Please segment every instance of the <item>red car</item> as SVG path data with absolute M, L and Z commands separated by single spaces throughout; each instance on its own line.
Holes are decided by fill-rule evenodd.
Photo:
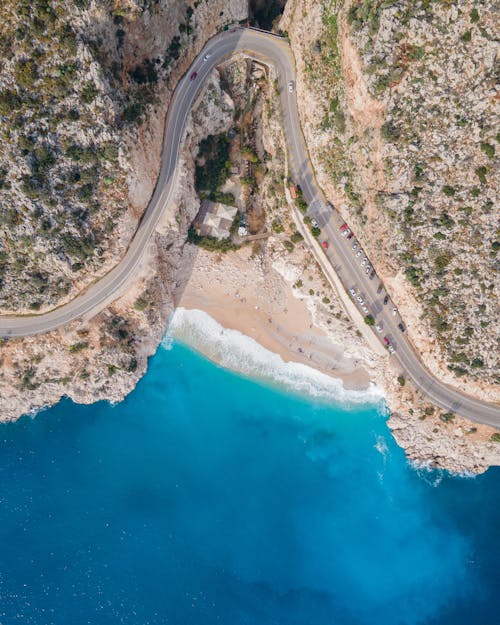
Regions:
M 322 244 L 322 245 L 324 249 L 328 249 L 329 247 L 329 245 L 327 241 L 323 241 Z
M 387 347 L 390 343 L 389 339 L 388 339 L 386 335 L 383 339 L 383 340 L 386 346 L 387 344 Z
M 348 227 L 346 223 L 345 223 L 340 227 L 340 231 L 342 231 L 342 232 Z
M 195 79 L 196 79 L 197 75 L 198 75 L 196 71 L 195 71 L 191 74 L 190 79 L 191 81 Z

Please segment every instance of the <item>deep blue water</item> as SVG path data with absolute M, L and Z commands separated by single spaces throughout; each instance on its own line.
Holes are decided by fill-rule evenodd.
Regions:
M 485 625 L 499 623 L 498 594 L 500 578 L 499 533 L 500 470 L 494 469 L 475 479 L 454 478 L 436 473 L 416 473 L 391 438 L 382 414 L 369 405 L 348 410 L 287 395 L 220 369 L 184 347 L 176 344 L 170 352 L 161 348 L 137 389 L 121 405 L 76 406 L 67 400 L 35 417 L 0 426 L 0 623 L 45 625 L 170 624 L 181 625 L 390 625 L 394 624 Z

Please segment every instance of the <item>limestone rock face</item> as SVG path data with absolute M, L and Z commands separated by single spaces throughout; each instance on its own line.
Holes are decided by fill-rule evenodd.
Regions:
M 122 3 L 115 0 L 54 0 L 49 3 L 7 0 L 0 6 L 0 287 L 0 313 L 44 312 L 73 298 L 83 288 L 110 270 L 123 254 L 153 191 L 158 172 L 165 114 L 174 87 L 206 40 L 222 27 L 246 17 L 245 0 L 204 0 L 194 3 L 187 0 L 128 0 Z
M 495 319 L 499 304 L 495 278 L 498 267 L 498 234 L 495 211 L 499 188 L 497 155 L 500 148 L 495 121 L 498 114 L 498 90 L 493 74 L 499 46 L 495 38 L 495 6 L 488 0 L 476 8 L 464 0 L 452 3 L 403 0 L 398 2 L 289 0 L 279 27 L 290 37 L 297 68 L 297 98 L 304 132 L 319 183 L 354 230 L 406 322 L 409 335 L 430 370 L 447 383 L 473 395 L 491 401 L 499 401 L 498 368 L 498 324 Z M 396 440 L 407 450 L 409 457 L 456 471 L 482 471 L 490 464 L 498 464 L 498 443 L 489 442 L 494 429 L 463 424 L 464 436 L 454 434 L 453 421 L 443 426 L 442 414 L 406 385 L 404 391 L 395 380 L 403 373 L 388 366 L 376 376 L 385 389 Z
M 0 124 L 11 129 L 10 137 L 2 133 L 4 153 L 0 153 L 0 161 L 10 165 L 0 170 L 0 204 L 2 219 L 0 230 L 0 303 L 4 311 L 42 310 L 64 302 L 116 263 L 121 257 L 150 198 L 159 169 L 164 120 L 172 90 L 208 37 L 226 24 L 246 17 L 246 1 L 204 0 L 195 4 L 184 1 L 141 2 L 130 0 L 126 2 L 75 2 L 73 14 L 61 10 L 53 19 L 59 31 L 71 21 L 71 33 L 67 35 L 75 68 L 59 99 L 52 98 L 48 86 L 41 85 L 63 53 L 43 34 L 35 87 L 45 103 L 39 110 L 29 100 L 29 89 L 5 100 L 17 61 L 32 47 L 14 49 L 14 55 L 0 67 Z M 131 391 L 146 369 L 148 356 L 155 352 L 173 308 L 173 290 L 178 277 L 187 228 L 198 208 L 193 186 L 193 160 L 199 141 L 209 134 L 227 130 L 232 119 L 232 101 L 221 89 L 216 71 L 187 124 L 187 139 L 181 152 L 180 180 L 176 200 L 160 225 L 133 283 L 124 295 L 92 319 L 83 320 L 43 336 L 9 340 L 0 344 L 0 420 L 7 420 L 54 403 L 65 395 L 82 404 L 104 399 L 118 401 Z M 2 4 L 4 32 L 20 27 L 32 28 L 37 4 L 19 15 L 9 3 Z M 29 193 L 21 174 L 36 179 L 36 192 Z M 91 198 L 80 193 L 83 183 L 92 185 Z M 54 287 L 66 279 L 64 293 Z M 92 101 L 82 103 L 82 90 Z M 81 252 L 81 246 L 88 240 L 93 244 Z M 16 124 L 17 115 L 25 120 L 24 125 Z M 17 109 L 7 111 L 13 101 Z
M 464 0 L 454 3 L 401 1 L 397 2 L 289 0 L 280 27 L 289 34 L 298 70 L 297 93 L 303 127 L 320 185 L 353 227 L 406 321 L 410 336 L 433 372 L 450 384 L 491 401 L 498 400 L 498 325 L 494 320 L 499 304 L 495 283 L 499 247 L 495 208 L 498 203 L 499 184 L 497 155 L 500 149 L 495 121 L 498 114 L 498 96 L 494 73 L 498 44 L 495 40 L 495 3 L 486 0 L 479 9 Z

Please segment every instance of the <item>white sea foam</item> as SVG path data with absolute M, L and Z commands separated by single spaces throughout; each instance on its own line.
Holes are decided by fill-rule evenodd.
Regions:
M 408 464 L 417 472 L 418 476 L 430 485 L 437 488 L 445 476 L 449 476 L 458 478 L 473 479 L 477 478 L 477 474 L 467 471 L 463 471 L 457 472 L 433 467 L 431 461 L 421 461 L 409 459 Z
M 226 329 L 203 311 L 178 308 L 172 316 L 162 345 L 167 349 L 171 347 L 173 340 L 178 340 L 194 348 L 224 367 L 264 381 L 274 382 L 294 392 L 343 403 L 374 403 L 381 404 L 383 396 L 381 389 L 373 384 L 365 391 L 346 390 L 340 380 L 331 377 L 303 364 L 294 362 L 284 362 L 280 356 L 263 347 L 253 339 L 238 331 Z
M 388 451 L 388 447 L 387 445 L 384 437 L 380 435 L 378 435 L 374 446 L 377 451 L 383 456 L 385 462 L 387 455 Z

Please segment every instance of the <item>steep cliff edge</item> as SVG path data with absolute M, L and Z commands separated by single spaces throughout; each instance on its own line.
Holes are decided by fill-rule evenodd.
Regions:
M 208 38 L 227 23 L 233 23 L 246 15 L 245 0 L 160 1 L 138 0 L 41 0 L 16 2 L 8 0 L 0 6 L 0 202 L 0 312 L 34 312 L 48 310 L 68 300 L 115 265 L 124 252 L 153 190 L 158 171 L 164 119 L 173 88 Z
M 4 3 L 5 28 L 20 24 L 32 29 L 38 15 L 45 15 L 45 4 L 58 13 L 39 26 L 48 51 L 47 27 L 60 28 L 71 19 L 75 58 L 88 59 L 88 73 L 67 83 L 63 100 L 52 103 L 41 117 L 20 128 L 15 127 L 16 115 L 35 117 L 29 92 L 24 92 L 14 100 L 22 109 L 0 114 L 0 122 L 13 131 L 2 136 L 6 153 L 14 164 L 4 178 L 0 196 L 2 216 L 16 214 L 14 227 L 4 222 L 0 240 L 3 307 L 18 312 L 28 308 L 39 310 L 62 302 L 118 262 L 149 199 L 159 169 L 164 119 L 173 87 L 209 37 L 226 24 L 246 16 L 246 2 L 239 0 L 212 2 L 115 2 L 97 3 L 78 0 L 71 16 L 62 11 L 62 4 L 39 2 L 16 15 L 13 6 Z M 94 318 L 73 323 L 59 331 L 36 337 L 3 341 L 0 347 L 0 370 L 1 420 L 13 419 L 26 412 L 55 403 L 64 395 L 84 404 L 103 399 L 118 401 L 131 391 L 146 369 L 148 356 L 155 352 L 173 307 L 171 290 L 175 281 L 188 226 L 197 209 L 192 177 L 194 153 L 200 140 L 212 132 L 223 131 L 233 118 L 224 111 L 231 106 L 215 79 L 206 86 L 208 101 L 188 121 L 187 140 L 180 160 L 184 178 L 182 191 L 160 224 L 137 277 L 124 296 Z M 55 154 L 43 176 L 36 179 L 39 189 L 60 186 L 61 195 L 27 197 L 16 176 L 16 157 L 32 163 L 38 156 L 24 155 L 17 148 L 18 133 L 28 128 L 37 145 L 40 136 L 53 145 Z M 76 267 L 66 245 L 68 235 L 81 245 L 87 235 L 94 241 L 99 238 L 100 244 Z M 73 104 L 70 129 L 63 120 L 51 135 L 46 133 L 47 120 L 59 120 L 59 112 Z M 92 102 L 83 106 L 77 97 L 90 75 L 93 79 Z M 91 198 L 81 198 L 78 191 L 83 171 L 93 180 Z M 56 151 L 69 140 L 79 159 L 68 163 L 65 155 Z M 40 282 L 33 281 L 29 263 L 38 263 L 42 272 Z M 112 160 L 101 163 L 102 150 L 119 147 Z M 37 68 L 37 75 L 54 70 L 52 57 Z M 74 223 L 70 214 L 77 205 L 86 223 Z M 78 172 L 80 177 L 74 186 L 59 172 Z M 101 187 L 120 200 L 120 207 L 100 194 Z M 100 201 L 94 224 L 89 205 Z M 44 219 L 51 224 L 47 236 L 40 234 Z M 68 279 L 68 288 L 62 293 L 54 286 Z M 116 74 L 111 83 L 102 83 L 109 70 Z M 10 62 L 3 65 L 4 77 L 13 69 Z M 104 235 L 97 227 L 104 221 L 109 224 Z M 0 82 L 0 105 L 6 89 Z M 43 96 L 43 88 L 38 81 L 33 85 Z M 30 307 L 32 295 L 40 305 Z M 104 147 L 99 142 L 101 127 Z M 115 64 L 120 56 L 120 72 Z
M 499 182 L 495 170 L 498 136 L 495 129 L 498 97 L 494 80 L 495 43 L 493 2 L 482 2 L 480 9 L 470 2 L 351 0 L 345 3 L 334 0 L 289 0 L 280 26 L 289 35 L 298 70 L 298 99 L 304 131 L 319 183 L 353 227 L 408 324 L 409 335 L 431 370 L 441 379 L 476 396 L 498 401 L 498 325 L 494 321 L 499 302 L 494 277 L 498 269 L 498 233 L 494 207 L 498 201 Z
M 499 298 L 493 282 L 497 269 L 498 233 L 494 210 L 498 192 L 498 178 L 494 176 L 496 91 L 492 71 L 497 48 L 493 36 L 493 3 L 483 2 L 480 11 L 470 3 L 383 1 L 289 0 L 279 27 L 290 39 L 297 67 L 297 97 L 305 137 L 319 184 L 353 228 L 408 324 L 408 333 L 433 374 L 473 395 L 498 402 L 498 329 L 495 318 Z M 385 389 L 392 416 L 388 421 L 397 441 L 414 461 L 452 470 L 479 472 L 500 461 L 500 451 L 494 430 L 437 410 L 388 365 L 375 376 Z

